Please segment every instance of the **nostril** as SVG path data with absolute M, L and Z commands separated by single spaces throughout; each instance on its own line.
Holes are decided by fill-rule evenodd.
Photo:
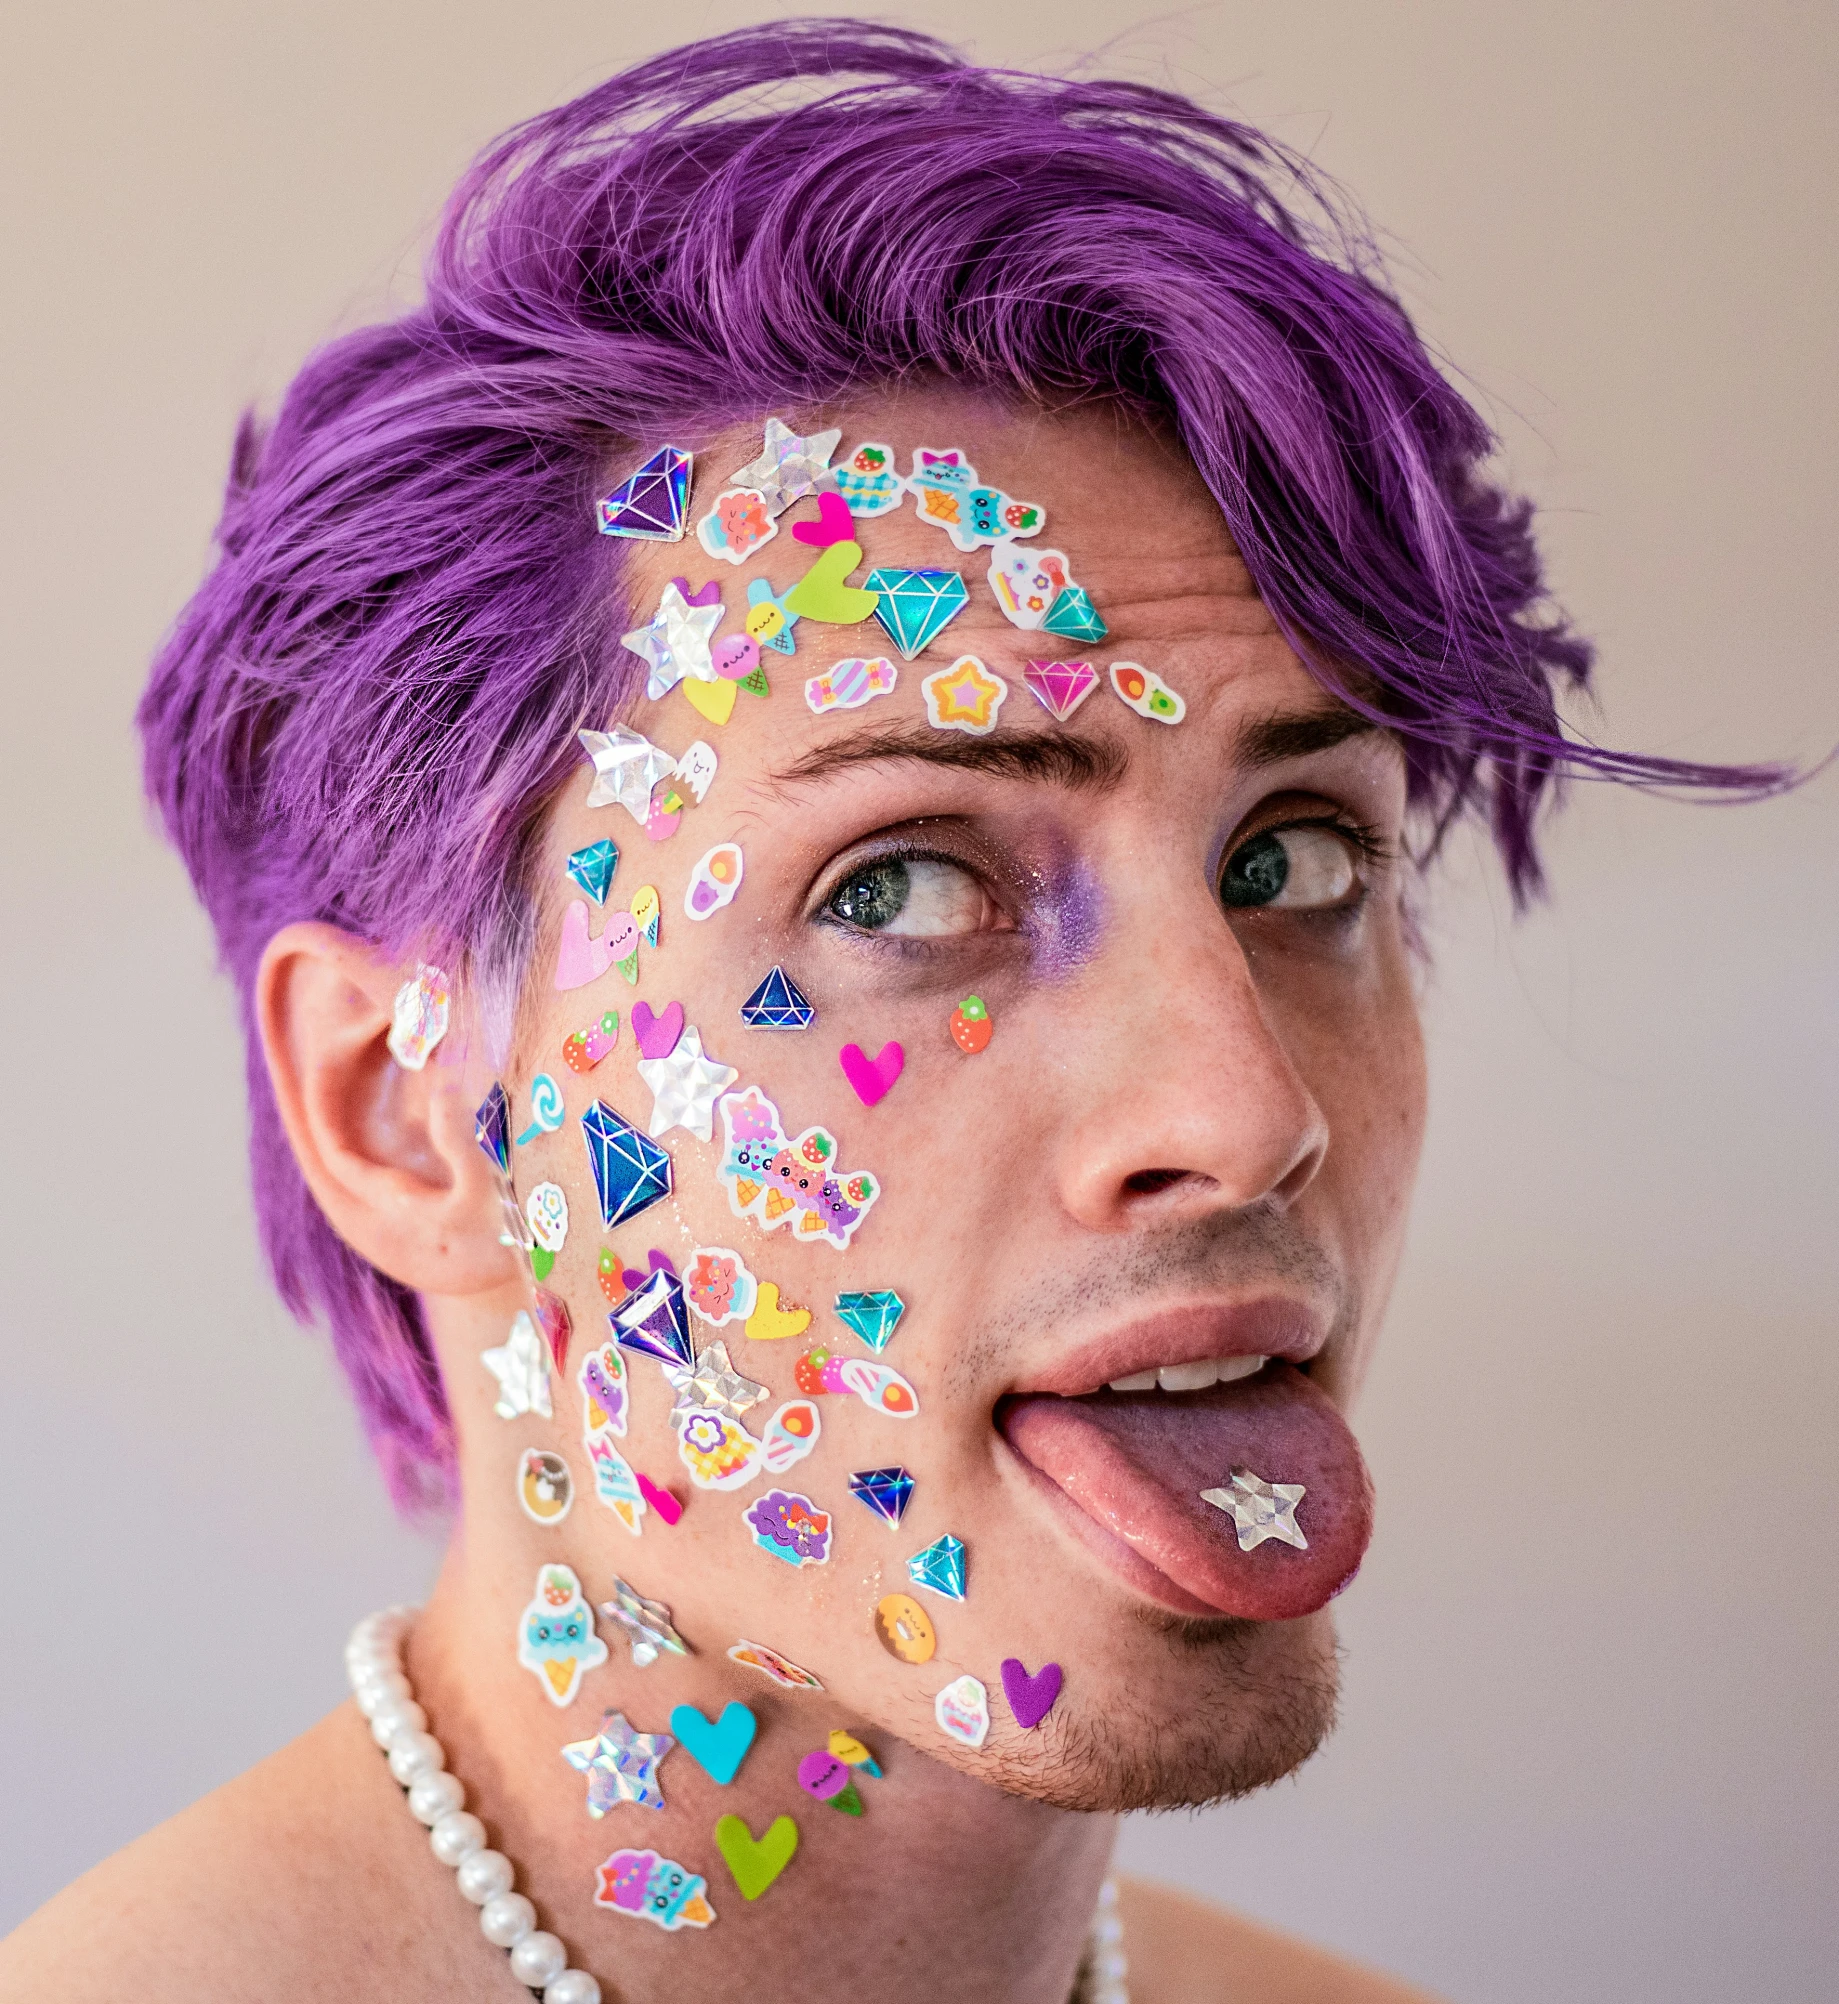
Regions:
M 1172 1168 L 1157 1168 L 1134 1173 L 1126 1178 L 1123 1187 L 1131 1195 L 1154 1195 L 1183 1180 L 1189 1172 Z

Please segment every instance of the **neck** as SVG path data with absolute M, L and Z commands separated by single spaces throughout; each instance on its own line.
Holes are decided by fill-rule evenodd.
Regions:
M 839 1709 L 828 1695 L 736 1686 L 744 1673 L 717 1651 L 633 1665 L 625 1640 L 602 1623 L 610 1655 L 566 1708 L 551 1707 L 515 1656 L 515 1625 L 540 1558 L 566 1557 L 552 1543 L 533 1556 L 517 1528 L 498 1520 L 458 1528 L 439 1582 L 406 1643 L 406 1668 L 452 1769 L 549 1930 L 625 2004 L 693 1995 L 703 2004 L 734 2004 L 759 1995 L 766 1970 L 810 2004 L 874 1995 L 893 2004 L 940 1997 L 1001 1997 L 1016 2004 L 1066 2004 L 1115 1839 L 1113 1818 L 1058 1810 L 996 1791 Z M 666 1733 L 671 1709 L 687 1702 L 713 1718 L 737 1695 L 754 1711 L 759 1732 L 734 1781 L 718 1787 L 681 1747 L 661 1763 L 662 1811 L 620 1802 L 596 1822 L 586 1813 L 586 1781 L 560 1758 L 562 1744 L 595 1736 L 604 1711 L 620 1711 L 639 1732 Z M 651 1849 L 704 1876 L 718 1921 L 711 1929 L 666 1932 L 642 1919 L 594 1904 L 600 1863 L 622 1848 Z M 743 1899 L 714 1845 L 714 1824 L 722 1814 L 740 1815 L 756 1838 L 787 1813 L 798 1826 L 797 1855 L 755 1901 Z M 864 1813 L 857 1818 L 818 1802 L 796 1786 L 797 1763 L 839 1726 L 859 1733 L 884 1772 L 856 1782 Z M 607 1564 L 589 1559 L 580 1569 L 587 1594 L 605 1596 Z M 454 1927 L 468 1926 L 471 1911 L 455 1908 Z

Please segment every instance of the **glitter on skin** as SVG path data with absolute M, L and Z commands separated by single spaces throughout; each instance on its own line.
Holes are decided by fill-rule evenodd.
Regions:
M 1033 947 L 1035 972 L 1049 981 L 1065 980 L 1094 956 L 1103 933 L 1104 895 L 1100 881 L 1087 862 L 1077 858 L 1046 883 L 1037 916 L 1027 929 Z

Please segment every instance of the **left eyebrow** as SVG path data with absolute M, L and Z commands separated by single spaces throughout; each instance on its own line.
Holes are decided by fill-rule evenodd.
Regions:
M 1329 708 L 1273 713 L 1246 722 L 1237 733 L 1233 750 L 1233 762 L 1242 769 L 1252 769 L 1325 751 L 1358 736 L 1381 733 L 1383 726 L 1338 703 Z
M 1080 792 L 1103 793 L 1114 789 L 1127 771 L 1130 755 L 1122 746 L 1079 736 L 1037 733 L 985 738 L 937 733 L 929 728 L 895 726 L 867 731 L 818 747 L 773 777 L 773 785 L 813 782 L 864 763 L 910 761 L 1059 785 Z

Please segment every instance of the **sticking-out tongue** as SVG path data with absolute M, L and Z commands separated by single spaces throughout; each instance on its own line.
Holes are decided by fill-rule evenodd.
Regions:
M 1360 1450 L 1339 1411 L 1316 1384 L 1289 1364 L 1274 1361 L 1254 1378 L 1193 1393 L 1102 1393 L 1080 1398 L 1028 1394 L 1004 1402 L 999 1421 L 1010 1446 L 1091 1518 L 1189 1594 L 1224 1613 L 1255 1619 L 1288 1619 L 1315 1611 L 1343 1587 L 1357 1570 L 1372 1532 L 1372 1490 Z M 1202 1490 L 1228 1490 L 1234 1470 L 1245 1470 L 1269 1484 L 1302 1485 L 1293 1520 L 1308 1542 L 1306 1551 L 1272 1536 L 1243 1551 L 1235 1517 L 1201 1498 Z

